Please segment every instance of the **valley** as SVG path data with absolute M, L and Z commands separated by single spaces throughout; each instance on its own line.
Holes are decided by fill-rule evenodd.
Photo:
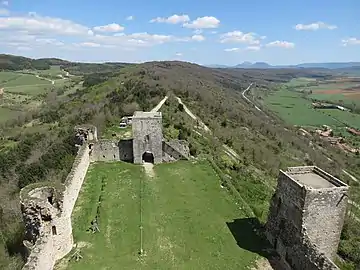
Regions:
M 171 163 L 155 164 L 151 176 L 147 175 L 142 166 L 121 162 L 96 162 L 91 164 L 72 214 L 73 233 L 76 246 L 64 259 L 58 262 L 56 269 L 86 269 L 105 266 L 115 268 L 120 263 L 126 269 L 202 269 L 218 269 L 225 266 L 238 269 L 248 269 L 271 259 L 266 241 L 262 233 L 268 216 L 271 199 L 277 187 L 279 170 L 292 166 L 316 165 L 350 185 L 349 196 L 353 203 L 349 204 L 336 260 L 336 264 L 351 267 L 359 261 L 357 244 L 360 191 L 357 180 L 360 175 L 358 154 L 336 148 L 315 132 L 324 125 L 330 126 L 334 134 L 344 134 L 345 142 L 356 148 L 357 140 L 347 131 L 346 127 L 358 128 L 358 114 L 341 110 L 313 109 L 311 97 L 300 88 L 315 81 L 311 76 L 330 76 L 310 70 L 281 70 L 214 69 L 179 61 L 160 61 L 134 65 L 112 64 L 76 64 L 65 66 L 50 65 L 49 69 L 41 70 L 33 69 L 19 76 L 19 71 L 6 71 L 1 75 L 4 92 L 0 107 L 1 134 L 0 149 L 0 161 L 2 237 L 0 252 L 0 266 L 5 269 L 20 269 L 24 263 L 22 246 L 24 226 L 21 216 L 18 194 L 21 188 L 46 181 L 63 184 L 76 158 L 77 150 L 74 146 L 74 126 L 87 124 L 96 126 L 99 140 L 126 140 L 134 135 L 130 127 L 120 128 L 119 123 L 124 116 L 131 116 L 136 111 L 161 111 L 164 141 L 183 140 L 188 143 L 191 160 Z M 99 208 L 100 214 L 100 232 L 94 234 L 87 231 Z M 140 244 L 139 213 L 143 209 L 143 256 L 139 256 Z M 138 202 L 142 186 L 143 203 Z M 75 260 L 76 254 L 81 254 L 82 259 Z M 310 134 L 301 135 L 300 128 Z

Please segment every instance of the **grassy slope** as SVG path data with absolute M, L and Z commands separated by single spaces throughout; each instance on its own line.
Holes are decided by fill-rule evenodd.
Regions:
M 80 195 L 73 218 L 74 235 L 77 242 L 88 243 L 82 250 L 83 259 L 79 262 L 70 262 L 68 269 L 116 269 L 120 264 L 122 269 L 224 269 L 245 269 L 256 258 L 255 254 L 238 247 L 226 223 L 245 216 L 233 201 L 219 185 L 219 180 L 208 163 L 202 162 L 195 164 L 188 162 L 179 162 L 171 164 L 163 164 L 155 167 L 155 178 L 149 178 L 144 175 L 141 167 L 135 165 L 122 163 L 99 164 L 93 165 L 87 177 Z M 91 234 L 86 232 L 91 220 L 95 216 L 101 181 L 105 176 L 106 182 L 100 213 L 100 225 L 101 233 Z M 143 196 L 144 256 L 140 258 L 138 254 L 140 244 L 139 227 L 139 201 L 140 181 L 144 182 Z

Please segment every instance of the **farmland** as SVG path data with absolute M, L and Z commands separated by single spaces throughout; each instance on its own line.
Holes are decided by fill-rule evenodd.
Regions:
M 300 93 L 294 91 L 290 91 L 286 89 L 282 89 L 274 92 L 265 98 L 265 103 L 268 108 L 273 111 L 281 118 L 286 122 L 293 125 L 308 126 L 319 126 L 324 125 L 337 126 L 341 125 L 341 124 L 326 114 L 324 110 L 316 110 L 312 109 L 311 102 L 310 100 L 304 99 Z
M 31 110 L 35 109 L 42 104 L 42 100 L 46 95 L 48 93 L 54 90 L 59 91 L 59 98 L 63 97 L 68 94 L 73 92 L 82 87 L 79 83 L 82 78 L 74 77 L 69 78 L 63 77 L 59 77 L 60 74 L 66 74 L 57 66 L 53 66 L 48 70 L 34 70 L 12 71 L 4 71 L 0 72 L 0 87 L 1 91 L 0 102 L 0 123 L 4 123 L 8 120 L 12 120 L 17 119 L 19 115 L 24 115 Z
M 225 190 L 220 188 L 220 181 L 209 164 L 205 161 L 194 163 L 184 161 L 175 163 L 156 165 L 153 178 L 146 175 L 141 166 L 119 162 L 111 163 L 97 163 L 90 167 L 73 213 L 73 231 L 75 240 L 83 257 L 80 261 L 69 260 L 70 255 L 59 263 L 58 269 L 117 269 L 120 264 L 122 269 L 222 269 L 247 269 L 259 255 L 252 252 L 261 245 L 249 230 L 250 224 L 242 212 Z M 98 198 L 102 197 L 99 209 L 99 234 L 86 232 L 97 212 Z M 140 228 L 140 211 L 142 211 L 143 241 L 143 255 L 138 255 L 141 247 Z M 239 236 L 237 232 L 243 236 L 238 244 L 233 234 Z M 101 194 L 102 181 L 106 183 Z M 139 203 L 142 196 L 142 204 Z
M 353 107 L 356 106 L 360 106 L 360 78 L 339 78 L 319 81 L 303 78 L 296 78 L 285 84 L 289 90 L 308 93 L 309 94 L 309 98 L 323 101 L 327 101 L 345 105 Z

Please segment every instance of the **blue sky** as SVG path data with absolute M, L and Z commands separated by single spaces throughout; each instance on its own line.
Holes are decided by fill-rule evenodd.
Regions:
M 0 53 L 8 53 L 33 57 L 57 57 L 70 60 L 94 62 L 110 61 L 139 62 L 157 60 L 180 60 L 204 64 L 222 64 L 233 65 L 246 61 L 254 62 L 262 61 L 274 64 L 293 64 L 305 62 L 323 62 L 360 61 L 360 1 L 356 0 L 304 0 L 300 1 L 296 0 L 211 0 L 154 1 L 88 0 L 46 0 L 0 0 Z

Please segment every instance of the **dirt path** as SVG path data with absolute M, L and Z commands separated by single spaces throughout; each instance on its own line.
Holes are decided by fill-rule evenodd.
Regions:
M 207 132 L 212 133 L 210 129 L 197 117 L 192 113 L 182 101 L 179 97 L 176 97 L 178 101 L 182 106 L 183 104 L 183 107 L 186 113 L 193 119 L 197 121 L 198 121 L 199 124 L 201 128 Z
M 55 83 L 55 81 L 47 78 L 41 77 L 39 75 L 35 75 L 36 78 L 37 76 L 37 78 L 51 82 L 53 86 Z
M 168 98 L 168 96 L 165 96 L 159 103 L 158 105 L 151 110 L 151 112 L 157 112 L 162 106 L 166 101 Z
M 154 165 L 151 163 L 143 163 L 143 168 L 144 166 L 145 173 L 148 177 L 152 178 L 156 175 L 155 174 L 153 167 Z
M 347 171 L 343 170 L 344 173 L 348 176 L 354 181 L 358 183 L 359 183 L 359 180 L 349 173 Z

